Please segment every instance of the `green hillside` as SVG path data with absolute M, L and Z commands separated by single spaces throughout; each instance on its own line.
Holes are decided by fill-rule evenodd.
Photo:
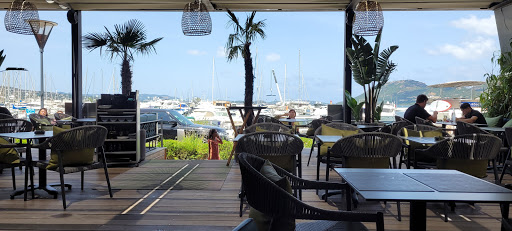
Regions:
M 443 98 L 471 98 L 471 87 L 449 88 L 443 88 L 441 93 L 441 88 L 430 88 L 425 83 L 413 80 L 401 80 L 399 81 L 388 82 L 382 89 L 379 98 L 379 102 L 384 101 L 395 102 L 399 106 L 408 106 L 415 103 L 417 95 L 422 94 L 426 94 L 430 99 Z M 473 98 L 477 97 L 482 93 L 484 86 L 474 87 Z M 364 93 L 356 97 L 359 102 L 364 101 Z M 358 85 L 354 85 L 353 90 L 360 86 Z

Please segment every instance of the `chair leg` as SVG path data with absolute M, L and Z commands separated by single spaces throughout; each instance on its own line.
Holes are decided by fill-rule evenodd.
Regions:
M 67 206 L 66 206 L 65 189 L 64 178 L 63 169 L 59 167 L 60 181 L 61 191 L 62 195 L 63 207 L 65 210 Z
M 102 146 L 100 149 L 103 161 L 103 166 L 106 179 L 109 192 L 110 198 L 113 198 L 113 194 L 112 193 L 110 181 L 108 171 L 106 159 L 104 152 L 104 148 Z
M 24 201 L 27 201 L 27 197 L 28 183 L 28 177 L 30 173 L 28 172 L 30 172 L 29 165 L 26 165 L 25 172 L 24 190 Z M 34 186 L 32 182 L 32 185 L 31 190 L 33 191 Z M 10 198 L 13 199 L 13 197 Z
M 83 192 L 84 188 L 84 171 L 81 171 L 81 189 Z
M 30 176 L 31 188 L 31 196 L 33 200 L 35 196 L 34 181 L 34 167 L 32 166 L 29 167 L 30 173 L 29 172 Z M 25 189 L 26 191 L 26 188 Z
M 15 175 L 15 169 L 14 165 L 11 169 L 12 178 L 13 190 L 16 190 L 16 186 Z
M 240 207 L 239 216 L 242 217 L 243 207 L 243 199 L 245 195 L 244 196 L 244 192 L 243 183 L 240 188 L 239 196 L 240 200 Z
M 499 175 L 497 170 L 497 166 L 496 159 L 493 159 L 492 161 L 493 167 L 493 171 L 495 180 L 495 184 L 499 184 L 500 183 L 499 179 Z
M 315 138 L 313 138 L 312 144 L 308 160 L 307 166 L 309 166 L 312 155 L 314 148 L 315 142 Z
M 503 178 L 508 166 L 508 164 L 506 161 L 503 166 L 503 167 L 500 178 L 499 179 L 499 183 L 501 186 L 501 181 L 502 183 Z
M 448 222 L 448 203 L 444 203 L 444 216 L 445 214 L 444 221 L 447 222 Z
M 401 208 L 399 200 L 397 203 L 397 220 L 400 221 L 401 221 Z

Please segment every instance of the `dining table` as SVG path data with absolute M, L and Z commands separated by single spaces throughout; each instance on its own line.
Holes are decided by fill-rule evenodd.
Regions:
M 410 202 L 410 215 L 409 230 L 414 231 L 423 231 L 427 229 L 427 222 L 426 205 L 430 202 L 439 202 L 443 203 L 450 202 L 479 203 L 496 203 L 500 204 L 502 218 L 508 221 L 509 213 L 509 207 L 512 200 L 512 190 L 500 186 L 492 183 L 455 170 L 413 169 L 369 169 L 347 168 L 335 168 L 335 170 L 349 186 L 366 200 L 371 201 L 405 201 Z
M 41 134 L 37 134 L 34 132 L 28 132 L 6 133 L 0 133 L 0 137 L 10 138 L 14 139 L 19 140 L 19 144 L 26 147 L 27 151 L 26 157 L 31 163 L 30 159 L 32 156 L 31 151 L 32 145 L 34 140 L 39 140 L 37 141 L 42 142 L 47 139 L 53 137 L 53 131 L 46 131 Z M 43 190 L 57 198 L 58 192 L 57 190 L 47 183 L 47 176 L 46 171 L 40 169 L 39 174 L 39 184 L 34 185 L 34 189 L 39 189 Z M 47 160 L 46 149 L 39 149 L 38 154 L 38 160 Z M 13 192 L 10 196 L 11 199 L 18 195 L 24 194 L 26 190 L 22 189 L 23 190 L 17 190 Z M 27 200 L 26 193 L 25 195 L 24 200 Z M 25 139 L 26 143 L 22 143 Z

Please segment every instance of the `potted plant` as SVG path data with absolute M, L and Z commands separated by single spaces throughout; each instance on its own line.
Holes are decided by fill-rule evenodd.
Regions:
M 347 48 L 346 54 L 351 63 L 350 65 L 355 82 L 364 87 L 365 102 L 365 122 L 370 123 L 374 121 L 376 113 L 378 97 L 381 89 L 387 82 L 391 73 L 395 70 L 396 64 L 389 60 L 391 55 L 399 48 L 395 45 L 388 48 L 379 53 L 381 37 L 381 32 L 376 36 L 374 48 L 369 44 L 366 39 L 361 36 L 355 35 L 351 40 L 353 48 Z

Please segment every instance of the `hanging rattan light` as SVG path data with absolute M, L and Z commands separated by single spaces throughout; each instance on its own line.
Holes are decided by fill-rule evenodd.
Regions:
M 30 20 L 39 20 L 37 8 L 31 3 L 27 1 L 23 0 L 14 0 L 11 4 L 9 8 L 6 12 L 4 22 L 6 30 L 13 33 L 28 35 L 32 35 L 33 33 L 31 27 L 27 21 Z
M 362 1 L 356 6 L 354 19 L 353 26 L 353 33 L 357 35 L 364 36 L 374 36 L 378 34 L 382 30 L 384 23 L 384 19 L 382 9 L 380 5 L 377 1 Z
M 202 36 L 211 34 L 212 26 L 212 22 L 208 11 L 204 3 L 196 0 L 196 1 L 187 4 L 184 9 L 182 17 L 182 30 L 185 36 Z

